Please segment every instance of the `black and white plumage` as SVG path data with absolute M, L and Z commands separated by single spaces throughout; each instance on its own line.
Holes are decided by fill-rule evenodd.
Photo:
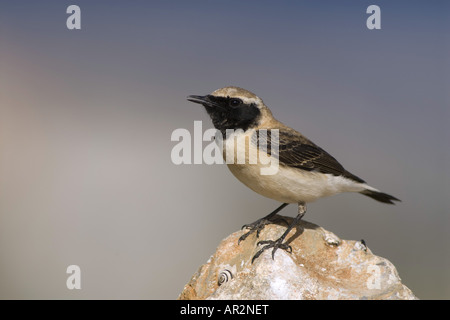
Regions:
M 224 137 L 224 153 L 238 154 L 242 151 L 245 155 L 245 163 L 234 162 L 227 164 L 231 172 L 243 183 L 257 193 L 283 203 L 279 208 L 267 216 L 251 224 L 245 226 L 251 230 L 240 238 L 240 242 L 253 232 L 262 230 L 265 224 L 269 224 L 272 217 L 288 203 L 298 203 L 299 214 L 281 237 L 274 241 L 259 241 L 264 247 L 254 256 L 254 260 L 266 249 L 273 248 L 273 256 L 277 248 L 288 250 L 291 248 L 282 242 L 292 228 L 298 223 L 306 211 L 306 203 L 328 196 L 344 192 L 358 192 L 381 202 L 392 204 L 399 200 L 368 185 L 364 180 L 349 172 L 332 156 L 300 133 L 275 119 L 269 109 L 260 98 L 248 91 L 237 87 L 226 87 L 217 90 L 207 96 L 188 96 L 189 101 L 202 104 L 210 116 L 216 129 L 220 130 Z M 270 175 L 261 175 L 261 168 L 268 165 L 262 163 L 256 158 L 251 157 L 257 153 L 252 151 L 264 152 L 269 157 L 275 157 L 279 166 L 277 173 Z M 272 138 L 271 132 L 275 128 L 277 133 L 276 140 Z M 231 134 L 227 135 L 227 130 L 236 130 Z M 261 132 L 265 142 L 261 144 Z

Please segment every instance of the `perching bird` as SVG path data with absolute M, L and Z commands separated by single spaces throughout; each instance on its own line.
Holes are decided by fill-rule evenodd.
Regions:
M 239 242 L 246 239 L 250 234 L 257 231 L 257 236 L 266 224 L 271 223 L 274 216 L 282 209 L 290 203 L 298 203 L 298 214 L 281 237 L 275 240 L 260 241 L 257 245 L 264 245 L 253 257 L 253 261 L 267 249 L 272 248 L 272 259 L 278 248 L 292 252 L 292 247 L 283 242 L 290 230 L 297 225 L 306 212 L 306 203 L 315 201 L 320 198 L 344 192 L 358 192 L 381 202 L 391 204 L 400 200 L 388 194 L 382 192 L 368 185 L 365 181 L 346 170 L 335 158 L 298 132 L 275 119 L 269 109 L 259 97 L 249 91 L 236 87 L 226 87 L 217 90 L 206 96 L 189 95 L 188 100 L 192 102 L 202 104 L 211 118 L 214 125 L 223 135 L 223 145 L 224 157 L 227 152 L 234 154 L 233 163 L 227 163 L 228 167 L 238 180 L 254 191 L 264 196 L 283 203 L 280 207 L 268 215 L 248 225 L 243 225 L 250 230 L 240 238 Z M 263 162 L 254 156 L 261 151 L 268 159 L 276 157 L 278 166 L 275 174 L 262 174 L 261 168 L 268 167 L 267 162 Z M 236 161 L 238 152 L 245 152 L 245 163 Z M 263 137 L 263 143 L 258 137 Z

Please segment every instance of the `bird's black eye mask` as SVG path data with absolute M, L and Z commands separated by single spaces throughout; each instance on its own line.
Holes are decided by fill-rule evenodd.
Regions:
M 225 134 L 226 129 L 232 129 L 234 130 L 241 129 L 245 131 L 250 128 L 257 126 L 261 113 L 258 107 L 254 103 L 248 104 L 244 103 L 241 99 L 234 97 L 219 97 L 208 95 L 207 98 L 210 103 L 204 105 L 213 122 L 214 126 L 224 134 Z

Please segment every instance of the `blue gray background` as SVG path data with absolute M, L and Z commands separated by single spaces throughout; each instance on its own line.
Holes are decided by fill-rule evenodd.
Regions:
M 365 240 L 373 253 L 387 258 L 395 264 L 404 283 L 421 299 L 450 299 L 449 147 L 450 5 L 443 1 L 220 1 L 2 1 L 0 5 L 0 299 L 80 299 L 100 298 L 175 299 L 198 267 L 207 260 L 224 237 L 271 211 L 279 204 L 256 194 L 239 183 L 224 165 L 173 165 L 170 159 L 172 131 L 178 128 L 193 130 L 194 120 L 202 120 L 204 129 L 212 127 L 204 109 L 185 100 L 188 94 L 205 94 L 227 85 L 241 86 L 259 95 L 281 121 L 298 130 L 335 156 L 346 168 L 378 188 L 401 199 L 402 203 L 390 207 L 357 194 L 338 195 L 309 205 L 305 219 L 332 231 L 344 239 Z M 373 3 L 381 6 L 382 30 L 366 29 L 366 8 Z M 81 6 L 81 30 L 69 31 L 66 27 L 66 8 L 73 3 Z M 81 266 L 82 290 L 66 289 L 66 267 L 72 264 Z M 293 216 L 297 209 L 291 205 L 282 213 Z

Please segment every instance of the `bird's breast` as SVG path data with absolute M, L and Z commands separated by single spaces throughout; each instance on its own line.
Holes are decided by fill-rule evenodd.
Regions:
M 362 190 L 361 184 L 353 182 L 348 179 L 314 171 L 309 171 L 291 167 L 281 164 L 275 159 L 269 156 L 254 144 L 251 138 L 255 130 L 247 130 L 249 131 L 231 135 L 224 141 L 223 152 L 224 157 L 229 169 L 238 180 L 254 191 L 266 197 L 285 203 L 312 202 L 322 197 L 329 196 L 342 192 Z M 277 170 L 265 171 L 274 174 L 265 174 L 262 172 L 275 165 Z

